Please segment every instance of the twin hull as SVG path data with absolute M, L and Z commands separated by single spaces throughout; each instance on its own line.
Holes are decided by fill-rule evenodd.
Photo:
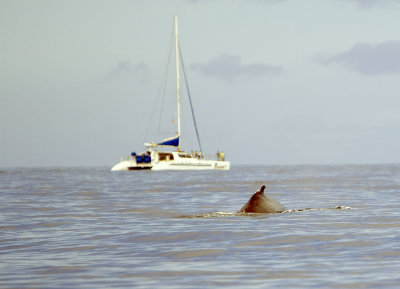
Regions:
M 230 161 L 212 160 L 200 159 L 190 156 L 189 154 L 177 152 L 162 152 L 154 151 L 145 156 L 148 156 L 146 161 L 140 161 L 147 158 L 139 156 L 124 160 L 110 168 L 113 171 L 136 170 L 230 170 Z

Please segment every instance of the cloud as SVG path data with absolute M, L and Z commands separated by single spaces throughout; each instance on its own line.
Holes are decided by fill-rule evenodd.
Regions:
M 283 2 L 288 0 L 258 0 L 256 1 L 267 3 L 271 3 L 273 4 Z M 199 3 L 212 2 L 211 0 L 187 0 L 187 2 L 197 4 Z M 244 2 L 246 2 L 245 0 Z
M 268 65 L 263 63 L 243 64 L 240 56 L 234 55 L 225 54 L 209 60 L 206 64 L 195 63 L 191 65 L 191 68 L 198 71 L 207 76 L 211 76 L 218 77 L 224 79 L 228 81 L 232 81 L 238 78 L 243 77 L 249 78 L 254 77 L 266 75 L 275 75 L 280 73 L 284 70 L 281 67 Z
M 361 43 L 357 44 L 347 51 L 328 56 L 324 55 L 318 55 L 313 59 L 324 65 L 338 64 L 348 69 L 367 75 L 390 74 L 395 74 L 400 73 L 400 41 L 390 41 L 382 43 L 374 44 Z
M 147 65 L 143 62 L 139 62 L 134 65 L 128 60 L 123 60 L 119 62 L 107 73 L 106 78 L 108 80 L 117 79 L 127 75 L 130 76 L 136 77 L 142 79 L 143 73 L 144 75 L 147 71 Z
M 352 2 L 358 5 L 359 8 L 368 8 L 376 6 L 387 6 L 393 4 L 400 4 L 400 0 L 340 0 L 338 1 L 347 2 Z

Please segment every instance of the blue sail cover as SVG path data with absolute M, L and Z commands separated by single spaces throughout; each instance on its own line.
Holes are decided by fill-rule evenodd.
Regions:
M 179 135 L 176 136 L 171 138 L 169 138 L 164 140 L 158 143 L 157 145 L 164 146 L 173 146 L 178 147 L 179 145 Z

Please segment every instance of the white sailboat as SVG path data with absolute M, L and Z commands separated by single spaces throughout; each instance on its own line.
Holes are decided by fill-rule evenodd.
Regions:
M 121 158 L 121 161 L 111 168 L 112 171 L 139 170 L 230 170 L 230 162 L 225 160 L 223 154 L 218 154 L 217 160 L 205 158 L 202 152 L 200 141 L 192 107 L 192 114 L 199 143 L 200 148 L 200 152 L 194 155 L 182 151 L 180 146 L 181 130 L 181 117 L 180 94 L 180 61 L 181 57 L 178 38 L 178 28 L 177 15 L 174 19 L 175 40 L 176 74 L 177 111 L 177 132 L 176 136 L 165 139 L 163 141 L 156 143 L 145 143 L 145 152 L 139 154 L 133 153 L 127 158 Z M 172 148 L 172 150 L 165 150 L 166 147 Z

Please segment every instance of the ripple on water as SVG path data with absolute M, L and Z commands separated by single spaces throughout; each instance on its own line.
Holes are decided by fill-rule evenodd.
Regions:
M 398 273 L 400 269 L 400 214 L 397 209 L 400 204 L 400 165 L 380 165 L 350 166 L 239 166 L 228 172 L 164 173 L 110 173 L 109 168 L 23 169 L 10 169 L 0 173 L 0 254 L 0 282 L 7 288 L 227 288 L 364 288 L 397 288 L 399 284 Z M 236 213 L 256 190 L 265 184 L 273 197 L 289 208 L 295 208 L 278 214 L 240 214 Z

